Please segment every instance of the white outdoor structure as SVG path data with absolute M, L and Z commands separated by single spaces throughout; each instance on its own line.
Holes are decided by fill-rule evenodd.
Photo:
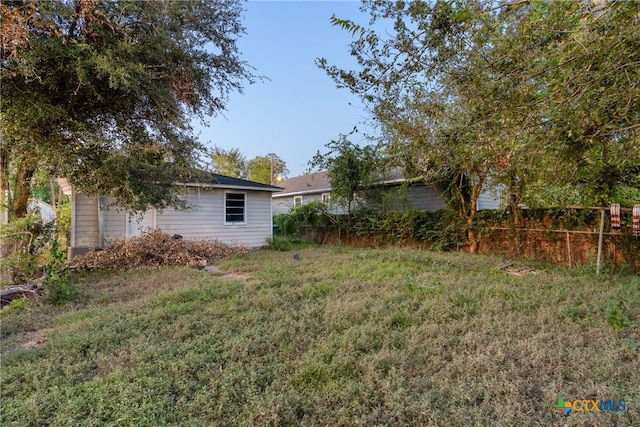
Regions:
M 258 247 L 264 245 L 267 238 L 271 236 L 273 231 L 271 200 L 272 193 L 282 188 L 211 173 L 211 182 L 184 184 L 182 196 L 189 206 L 188 210 L 165 209 L 161 211 L 152 208 L 141 215 L 130 214 L 124 208 L 111 205 L 107 199 L 100 197 L 89 197 L 76 191 L 64 178 L 58 180 L 63 192 L 71 198 L 71 232 L 69 246 L 69 256 L 71 257 L 95 248 L 105 248 L 116 239 L 130 239 L 149 229 L 159 229 L 166 233 L 179 235 L 186 239 L 198 239 L 211 238 L 229 244 L 239 244 L 250 247 Z

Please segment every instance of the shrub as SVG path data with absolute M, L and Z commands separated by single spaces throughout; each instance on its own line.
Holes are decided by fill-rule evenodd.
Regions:
M 274 236 L 266 239 L 268 249 L 272 250 L 281 251 L 288 251 L 292 249 L 292 244 L 291 240 L 287 237 L 283 236 Z
M 66 251 L 60 250 L 58 240 L 53 240 L 50 247 L 50 260 L 46 267 L 46 271 L 47 275 L 44 283 L 47 294 L 47 301 L 55 305 L 62 305 L 67 302 L 78 298 L 79 293 L 75 286 L 70 283 L 69 273 L 69 268 L 65 265 L 66 255 Z
M 274 217 L 274 225 L 278 226 L 282 235 L 287 236 L 303 236 L 307 228 L 315 229 L 329 226 L 335 220 L 327 211 L 326 205 L 319 201 L 313 201 L 311 203 L 293 208 L 288 214 L 279 214 Z
M 42 274 L 41 266 L 46 262 L 47 248 L 54 236 L 55 226 L 53 222 L 43 224 L 40 216 L 35 214 L 26 216 L 2 226 L 0 230 L 2 241 L 0 248 L 0 254 L 3 260 L 0 269 L 3 282 L 7 281 L 13 284 L 19 284 L 24 283 Z

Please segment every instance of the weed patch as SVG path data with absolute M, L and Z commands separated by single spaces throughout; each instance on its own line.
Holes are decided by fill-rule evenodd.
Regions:
M 630 276 L 580 274 L 536 267 L 541 273 L 516 277 L 496 269 L 500 258 L 402 249 L 359 249 L 309 246 L 296 248 L 299 260 L 289 251 L 259 250 L 219 262 L 220 271 L 244 276 L 244 281 L 225 279 L 210 272 L 178 267 L 73 274 L 80 298 L 61 306 L 31 306 L 2 313 L 1 425 L 429 425 L 440 426 L 493 425 L 639 425 L 640 377 L 640 301 L 637 278 Z M 559 399 L 625 399 L 629 410 L 618 413 L 573 413 L 566 417 L 552 408 Z

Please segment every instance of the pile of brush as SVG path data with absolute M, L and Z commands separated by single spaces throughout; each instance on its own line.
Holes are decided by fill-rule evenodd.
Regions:
M 130 240 L 119 240 L 112 243 L 108 248 L 98 251 L 94 251 L 75 257 L 70 264 L 77 269 L 91 270 L 100 269 L 132 269 L 141 267 L 180 266 L 201 267 L 214 260 L 226 259 L 232 256 L 244 254 L 250 251 L 245 247 L 238 245 L 228 245 L 215 240 L 208 239 L 198 240 L 183 239 L 177 235 L 171 235 L 164 233 L 160 230 L 155 230 Z

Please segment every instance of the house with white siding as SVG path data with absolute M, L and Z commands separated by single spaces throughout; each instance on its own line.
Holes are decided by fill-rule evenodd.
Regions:
M 367 200 L 359 202 L 375 210 L 399 210 L 416 209 L 430 211 L 435 211 L 446 208 L 445 202 L 435 189 L 421 182 L 417 182 L 406 185 L 408 181 L 402 175 L 402 169 L 396 168 L 373 184 Z M 278 184 L 284 190 L 273 194 L 273 215 L 289 213 L 292 208 L 308 204 L 314 201 L 320 201 L 330 206 L 332 211 L 341 212 L 340 208 L 332 204 L 330 182 L 326 171 L 321 171 L 290 178 Z M 477 205 L 478 210 L 489 209 L 499 209 L 502 205 L 500 188 L 493 191 L 486 191 L 480 194 Z
M 166 208 L 161 211 L 152 207 L 142 214 L 130 214 L 125 208 L 113 205 L 111 200 L 98 196 L 88 196 L 76 191 L 65 178 L 58 181 L 64 193 L 71 198 L 71 227 L 69 243 L 69 258 L 93 249 L 108 247 L 116 239 L 128 239 L 138 236 L 148 229 L 159 229 L 166 233 L 179 235 L 186 239 L 198 239 L 211 238 L 227 244 L 238 244 L 250 247 L 258 247 L 264 245 L 268 237 L 272 236 L 272 193 L 283 190 L 278 187 L 217 174 L 210 174 L 210 179 L 205 182 L 179 184 L 182 191 L 181 196 L 189 208 L 185 210 Z

